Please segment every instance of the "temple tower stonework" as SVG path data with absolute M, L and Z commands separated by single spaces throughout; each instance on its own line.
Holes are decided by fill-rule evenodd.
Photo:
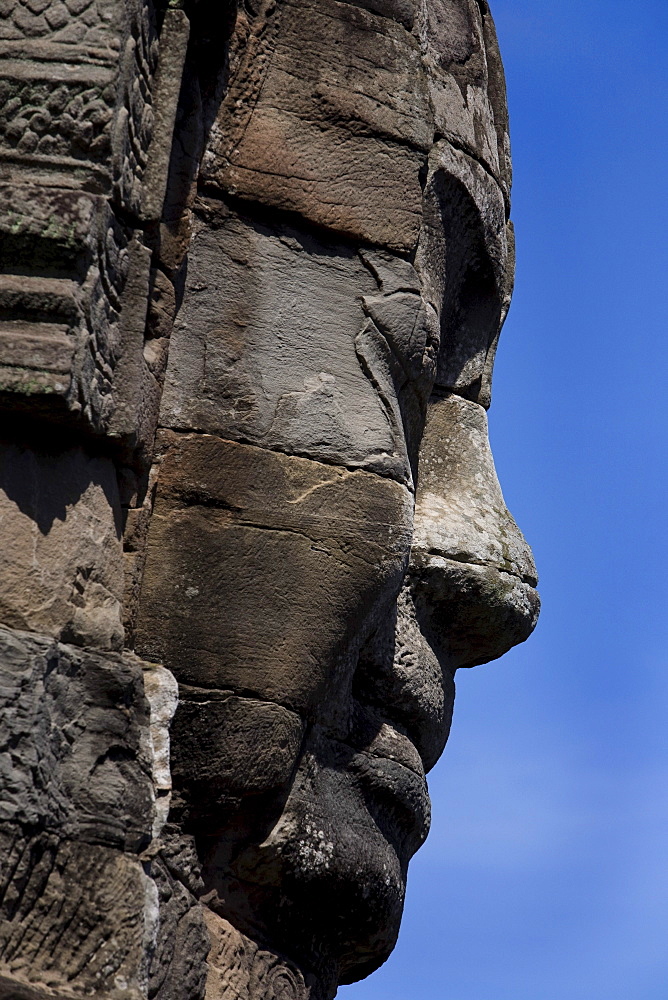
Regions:
M 487 440 L 494 350 L 511 298 L 514 263 L 506 86 L 487 0 L 0 0 L 0 532 L 0 997 L 23 1000 L 327 1000 L 386 961 L 398 935 L 409 860 L 428 834 L 429 806 L 425 774 L 441 754 L 449 733 L 456 669 L 486 663 L 528 637 L 537 619 L 536 573 L 530 550 L 505 505 Z

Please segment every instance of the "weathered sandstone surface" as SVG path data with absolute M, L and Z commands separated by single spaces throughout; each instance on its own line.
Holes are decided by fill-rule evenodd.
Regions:
M 367 976 L 387 958 L 398 938 L 409 860 L 428 835 L 430 808 L 425 776 L 448 740 L 457 669 L 491 661 L 531 634 L 538 612 L 534 559 L 503 499 L 486 435 L 494 353 L 513 289 L 514 237 L 509 217 L 510 161 L 503 70 L 487 0 L 3 0 L 0 46 L 0 667 L 0 998 L 16 1000 L 331 1000 L 339 985 Z

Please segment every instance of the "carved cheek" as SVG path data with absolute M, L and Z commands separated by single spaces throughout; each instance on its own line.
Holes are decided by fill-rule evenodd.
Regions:
M 282 704 L 309 716 L 315 710 L 339 662 L 371 616 L 398 592 L 409 549 L 412 497 L 406 487 L 374 474 L 340 468 L 204 435 L 164 435 L 169 448 L 161 469 L 161 484 L 151 525 L 137 631 L 137 647 L 145 656 L 161 659 L 183 684 L 239 691 Z

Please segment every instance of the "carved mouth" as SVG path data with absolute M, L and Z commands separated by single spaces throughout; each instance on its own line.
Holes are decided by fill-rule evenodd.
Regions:
M 382 756 L 368 750 L 357 753 L 350 761 L 350 770 L 363 796 L 366 808 L 383 836 L 394 849 L 402 866 L 406 865 L 425 840 L 429 830 L 430 820 L 430 805 L 425 778 L 421 768 L 419 773 L 393 757 Z M 408 739 L 401 737 L 419 759 L 417 752 Z
M 236 876 L 263 884 L 276 882 L 278 870 L 305 873 L 310 882 L 319 873 L 326 879 L 341 878 L 346 883 L 356 870 L 382 868 L 387 876 L 392 872 L 393 892 L 403 892 L 402 883 L 408 861 L 425 839 L 429 828 L 430 806 L 424 774 L 418 753 L 410 740 L 386 724 L 380 724 L 373 739 L 358 748 L 315 732 L 309 739 L 282 816 L 264 843 L 243 852 L 234 864 Z M 397 857 L 391 861 L 387 850 L 388 845 Z

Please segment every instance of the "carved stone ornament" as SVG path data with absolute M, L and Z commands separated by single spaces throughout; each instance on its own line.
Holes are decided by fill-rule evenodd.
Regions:
M 0 0 L 0 662 L 0 998 L 25 1000 L 332 1000 L 339 985 L 362 979 L 388 958 L 398 935 L 409 860 L 428 834 L 430 809 L 425 778 L 449 737 L 456 670 L 490 661 L 528 637 L 539 613 L 534 559 L 503 501 L 486 435 L 493 359 L 513 288 L 514 246 L 509 214 L 510 166 L 504 79 L 492 17 L 483 0 Z

